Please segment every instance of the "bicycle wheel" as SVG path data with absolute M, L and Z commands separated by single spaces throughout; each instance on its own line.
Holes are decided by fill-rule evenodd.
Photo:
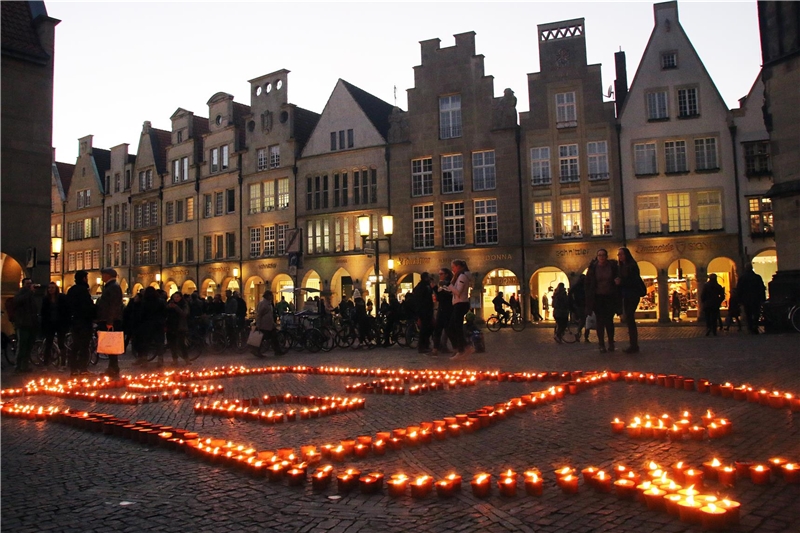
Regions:
M 511 324 L 513 330 L 517 332 L 523 331 L 526 327 L 526 323 L 524 319 L 519 315 L 515 315 L 512 319 Z
M 319 352 L 325 342 L 325 338 L 321 331 L 314 328 L 305 331 L 304 338 L 304 344 L 306 349 L 313 353 Z
M 341 348 L 346 348 L 351 347 L 356 337 L 347 327 L 338 332 L 336 338 L 336 344 Z
M 500 330 L 502 326 L 500 319 L 496 316 L 491 316 L 486 323 L 487 328 L 489 331 L 496 332 Z
M 789 316 L 789 321 L 792 326 L 795 330 L 795 331 L 800 332 L 800 306 L 794 306 L 791 310 Z
M 44 339 L 37 339 L 34 343 L 31 350 L 30 357 L 30 362 L 35 366 L 42 366 L 44 362 Z
M 10 365 L 16 365 L 16 356 L 17 338 L 15 334 L 8 336 L 3 333 L 3 343 L 2 350 L 3 356 L 6 362 Z
M 413 349 L 417 347 L 419 339 L 419 334 L 415 321 L 407 325 L 405 337 L 406 337 L 406 346 Z
M 405 323 L 399 322 L 395 324 L 394 330 L 392 334 L 397 344 L 402 347 L 406 347 L 406 341 L 405 332 L 407 328 Z
M 191 337 L 187 336 L 187 339 L 186 337 L 188 360 L 193 361 L 199 358 L 205 350 L 205 343 L 200 336 Z
M 248 349 L 247 340 L 248 340 L 250 329 L 242 329 L 236 333 L 234 348 L 237 353 L 245 353 Z
M 215 330 L 212 334 L 210 347 L 211 351 L 215 354 L 221 354 L 225 349 L 227 342 L 227 338 L 226 333 L 222 330 Z
M 578 340 L 579 336 L 578 330 L 575 324 L 570 323 L 567 327 L 563 333 L 562 337 L 562 341 L 566 343 L 574 343 Z
M 331 327 L 327 326 L 322 326 L 320 329 L 325 339 L 322 348 L 323 351 L 328 352 L 332 350 L 337 345 L 336 338 L 336 332 Z

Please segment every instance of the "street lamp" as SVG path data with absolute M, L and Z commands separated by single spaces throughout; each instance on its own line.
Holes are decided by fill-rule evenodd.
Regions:
M 383 279 L 380 273 L 380 262 L 379 258 L 380 248 L 380 242 L 384 241 L 388 242 L 389 248 L 389 254 L 391 258 L 391 236 L 393 233 L 393 215 L 383 215 L 382 220 L 383 232 L 386 237 L 370 237 L 370 227 L 371 217 L 365 214 L 358 217 L 359 232 L 362 238 L 362 248 L 368 253 L 365 245 L 368 240 L 374 243 L 375 266 L 375 306 L 379 308 L 380 302 L 380 286 Z M 393 269 L 393 260 L 389 258 L 389 270 Z
M 51 253 L 58 272 L 62 272 L 63 269 L 58 265 L 58 258 L 62 251 L 62 247 L 63 241 L 61 237 L 51 237 Z M 60 288 L 60 280 L 57 280 L 59 284 L 58 285 Z M 63 273 L 62 276 L 63 279 Z

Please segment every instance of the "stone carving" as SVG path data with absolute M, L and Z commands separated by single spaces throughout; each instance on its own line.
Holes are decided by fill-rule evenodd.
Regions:
M 493 129 L 511 128 L 517 125 L 517 115 L 516 106 L 517 100 L 512 89 L 506 88 L 502 97 L 494 99 L 493 106 Z

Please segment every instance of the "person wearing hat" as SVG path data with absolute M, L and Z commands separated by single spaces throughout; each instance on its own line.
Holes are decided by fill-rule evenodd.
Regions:
M 717 281 L 717 275 L 713 273 L 708 276 L 708 281 L 703 287 L 700 298 L 706 324 L 706 336 L 712 334 L 717 337 L 717 326 L 720 315 L 720 305 L 725 299 L 725 290 Z
M 75 274 L 75 284 L 67 291 L 67 300 L 71 321 L 71 332 L 73 348 L 68 354 L 68 363 L 72 377 L 82 374 L 88 374 L 89 348 L 92 336 L 92 325 L 96 315 L 96 309 L 89 291 L 88 278 L 88 272 L 84 270 L 78 270 Z
M 123 303 L 123 298 L 122 291 L 117 281 L 117 271 L 111 268 L 105 268 L 100 271 L 103 283 L 103 287 L 101 295 L 97 303 L 97 323 L 99 331 L 122 331 Z M 112 378 L 118 378 L 120 369 L 118 360 L 119 356 L 114 354 L 108 354 L 109 364 L 105 374 Z

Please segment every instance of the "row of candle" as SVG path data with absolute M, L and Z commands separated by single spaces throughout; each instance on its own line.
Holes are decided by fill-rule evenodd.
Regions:
M 656 418 L 646 415 L 642 417 L 635 417 L 628 425 L 617 417 L 611 422 L 612 432 L 621 433 L 625 430 L 630 438 L 649 438 L 662 439 L 669 437 L 670 441 L 680 441 L 688 434 L 692 440 L 702 440 L 707 436 L 711 438 L 720 438 L 730 434 L 733 427 L 730 421 L 724 418 L 716 418 L 710 409 L 702 418 L 702 425 L 691 424 L 691 416 L 686 410 L 683 414 L 684 417 L 668 426 L 673 420 L 666 414 Z
M 209 404 L 195 403 L 194 408 L 195 414 L 219 416 L 269 423 L 293 422 L 298 419 L 305 420 L 323 417 L 343 412 L 364 409 L 366 402 L 362 399 L 345 400 L 338 404 L 334 402 L 329 405 L 317 407 L 297 409 L 290 409 L 285 412 L 279 411 L 244 407 L 231 404 L 225 405 L 220 402 Z
M 0 399 L 8 399 L 18 397 L 52 393 L 54 391 L 92 391 L 124 387 L 127 383 L 127 379 L 121 378 L 116 380 L 112 380 L 107 376 L 103 376 L 91 380 L 87 378 L 63 380 L 59 378 L 42 378 L 28 382 L 23 388 L 9 389 L 4 389 L 0 390 Z
M 706 379 L 696 380 L 673 374 L 669 375 L 637 372 L 626 372 L 610 371 L 611 381 L 619 381 L 623 379 L 627 382 L 637 382 L 691 391 L 696 390 L 701 393 L 708 393 L 714 396 L 718 396 L 765 405 L 778 409 L 788 408 L 795 412 L 800 411 L 800 397 L 788 392 L 777 390 L 770 391 L 764 388 L 758 389 L 746 384 L 736 386 L 729 382 L 721 383 L 713 383 Z

